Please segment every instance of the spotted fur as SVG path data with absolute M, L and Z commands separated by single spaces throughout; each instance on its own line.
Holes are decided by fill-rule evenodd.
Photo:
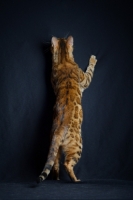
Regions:
M 88 87 L 92 79 L 95 65 L 97 61 L 95 56 L 91 56 L 89 61 L 89 65 L 85 73 L 80 69 L 74 60 L 73 53 L 73 38 L 74 37 L 70 36 L 66 39 L 57 39 L 56 37 L 52 37 L 51 43 L 52 57 L 53 64 L 52 67 L 52 76 L 51 80 L 56 97 L 56 102 L 54 108 L 54 118 L 52 130 L 52 139 L 47 161 L 41 174 L 38 180 L 40 182 L 46 179 L 52 168 L 52 166 L 58 181 L 59 177 L 59 162 L 62 151 L 65 156 L 64 165 L 67 172 L 72 181 L 79 181 L 75 175 L 73 169 L 75 165 L 81 157 L 82 149 L 82 143 L 81 128 L 83 117 L 83 113 L 81 103 L 82 94 L 84 90 Z

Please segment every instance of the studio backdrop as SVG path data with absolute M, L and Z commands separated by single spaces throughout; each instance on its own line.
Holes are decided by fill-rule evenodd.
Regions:
M 131 3 L 112 1 L 78 1 L 74 0 L 44 1 L 40 0 L 36 1 L 32 1 L 0 0 L 0 25 L 1 29 L 0 34 L 0 135 L 0 180 L 5 182 L 8 181 L 26 181 L 35 180 L 41 172 L 46 161 L 50 143 L 50 138 L 53 116 L 53 108 L 55 101 L 55 97 L 50 81 L 52 65 L 52 60 L 50 46 L 52 35 L 60 38 L 64 38 L 72 35 L 74 39 L 74 57 L 80 68 L 85 71 L 91 55 L 95 55 L 98 59 L 95 69 L 94 76 L 89 88 L 84 91 L 82 100 L 83 110 L 83 122 L 82 127 L 83 149 L 82 156 L 75 168 L 75 173 L 83 182 L 92 179 L 108 179 L 133 180 L 133 15 Z M 70 181 L 66 173 L 62 163 L 61 166 L 60 179 Z M 51 179 L 51 175 L 47 178 Z

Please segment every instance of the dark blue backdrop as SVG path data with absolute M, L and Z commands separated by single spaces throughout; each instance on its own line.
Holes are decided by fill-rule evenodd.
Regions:
M 106 179 L 133 180 L 133 37 L 133 7 L 131 1 L 122 2 L 113 0 L 109 1 L 63 0 L 51 1 L 39 0 L 19 0 L 0 0 L 0 24 L 1 28 L 0 35 L 0 136 L 0 178 L 1 182 L 16 181 L 33 181 L 40 173 L 46 160 L 49 147 L 53 107 L 55 99 L 52 87 L 50 82 L 51 64 L 51 54 L 49 50 L 49 43 L 53 35 L 57 37 L 64 37 L 71 34 L 74 38 L 74 52 L 75 60 L 84 71 L 86 69 L 89 59 L 92 54 L 96 55 L 98 61 L 95 70 L 94 77 L 90 86 L 84 93 L 82 102 L 84 114 L 84 119 L 82 127 L 83 142 L 84 146 L 81 159 L 75 168 L 76 176 L 83 181 L 101 179 Z M 70 180 L 62 167 L 61 176 L 62 180 Z

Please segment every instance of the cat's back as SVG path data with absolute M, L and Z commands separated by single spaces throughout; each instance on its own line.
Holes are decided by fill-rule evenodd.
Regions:
M 72 94 L 76 96 L 79 95 L 81 95 L 80 88 L 80 82 L 79 77 L 80 70 L 77 64 L 74 60 L 73 53 L 73 38 L 71 37 L 70 36 L 67 40 L 62 38 L 56 39 L 58 38 L 53 37 L 52 42 L 52 51 L 53 57 L 52 76 L 52 80 L 54 89 L 56 96 L 60 96 L 60 98 L 66 97 L 67 98 Z
M 77 64 L 73 65 L 69 63 L 66 63 L 58 67 L 58 73 L 56 82 L 56 86 L 58 90 L 65 89 L 70 92 L 71 90 L 76 93 L 77 89 L 79 92 L 80 87 L 79 82 L 80 81 L 79 78 L 79 70 L 77 66 L 75 65 Z
M 74 67 L 69 67 L 65 66 L 58 71 L 60 71 L 59 73 L 58 82 L 56 86 L 56 103 L 55 105 L 56 113 L 61 114 L 64 110 L 65 112 L 65 116 L 68 115 L 67 121 L 68 120 L 69 122 L 69 117 L 70 119 L 75 112 L 75 105 L 76 107 L 76 108 L 81 107 L 81 97 L 82 95 L 79 84 L 79 76 L 78 71 L 76 66 Z

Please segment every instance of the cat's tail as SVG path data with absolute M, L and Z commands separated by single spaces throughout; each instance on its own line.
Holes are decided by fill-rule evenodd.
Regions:
M 60 146 L 64 135 L 66 131 L 65 130 L 66 128 L 65 127 L 61 127 L 60 129 L 55 131 L 52 139 L 50 148 L 47 160 L 43 170 L 40 176 L 38 177 L 37 182 L 38 183 L 39 183 L 46 179 L 50 172 L 54 164 L 55 160 L 56 157 Z

